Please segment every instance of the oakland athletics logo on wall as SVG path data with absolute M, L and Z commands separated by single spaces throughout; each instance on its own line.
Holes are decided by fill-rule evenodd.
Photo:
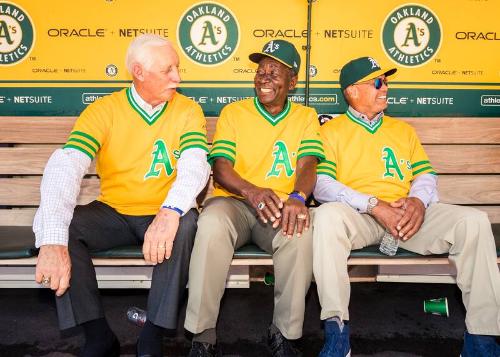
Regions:
M 0 2 L 0 65 L 13 65 L 25 59 L 33 47 L 34 41 L 34 28 L 31 20 L 28 14 L 20 7 L 12 3 L 6 2 Z
M 440 23 L 436 15 L 430 10 L 422 5 L 414 4 L 407 4 L 397 8 L 390 13 L 384 22 L 382 28 L 382 46 L 389 58 L 399 65 L 407 67 L 414 67 L 422 65 L 430 60 L 438 52 L 441 42 L 441 36 L 442 32 Z
M 186 11 L 182 16 L 177 27 L 177 36 L 180 46 L 189 59 L 201 65 L 212 66 L 221 64 L 229 58 L 235 51 L 239 42 L 239 26 L 235 17 L 228 8 L 214 2 L 204 2 L 193 6 Z

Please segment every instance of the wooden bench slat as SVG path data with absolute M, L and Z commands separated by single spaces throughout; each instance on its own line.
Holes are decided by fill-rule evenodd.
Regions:
M 46 164 L 51 155 L 56 149 L 62 147 L 59 145 L 35 145 L 37 146 L 7 147 L 0 147 L 0 174 L 9 175 L 42 175 Z M 89 169 L 89 174 L 95 174 L 95 159 Z
M 474 173 L 488 174 L 500 173 L 500 145 L 424 145 L 425 149 L 429 156 L 432 164 L 439 174 L 451 174 Z M 31 145 L 33 146 L 10 147 L 0 148 L 0 174 L 11 175 L 41 175 L 48 159 L 54 150 L 60 147 L 59 145 Z M 95 175 L 95 161 L 88 172 Z
M 422 143 L 427 144 L 498 144 L 500 141 L 500 118 L 404 118 L 403 120 L 411 125 L 415 128 Z
M 406 122 L 414 126 L 423 144 L 496 144 L 500 142 L 500 118 L 444 118 L 401 118 Z M 13 117 L 5 116 L 0 118 L 0 125 L 2 129 L 0 133 L 0 143 L 64 143 L 77 117 Z M 217 117 L 207 117 L 207 129 L 209 141 L 213 139 Z
M 440 174 L 477 174 L 500 173 L 500 145 L 423 145 L 435 170 Z
M 32 206 L 39 205 L 40 197 L 40 185 L 41 177 L 25 177 L 21 178 L 0 178 L 0 201 L 2 205 L 19 206 Z M 78 200 L 78 204 L 85 204 L 90 202 L 98 196 L 99 192 L 99 181 L 96 177 L 82 180 L 82 186 Z
M 471 175 L 467 176 L 453 175 L 445 175 L 439 177 L 439 184 L 440 200 L 447 203 L 476 205 L 481 204 L 500 204 L 500 175 Z M 22 206 L 25 205 L 39 205 L 39 193 L 40 177 L 30 177 L 28 178 L 0 178 L 0 202 L 4 205 Z M 81 195 L 80 193 L 79 202 L 89 202 L 97 197 L 99 190 L 99 182 L 97 178 L 83 179 Z M 211 195 L 211 188 L 208 189 L 207 196 Z
M 443 176 L 439 176 L 438 189 L 440 200 L 445 203 L 460 204 L 468 204 L 472 205 L 479 204 L 496 204 L 500 203 L 500 175 L 445 175 Z
M 17 208 L 13 209 L 0 209 L 0 226 L 32 226 L 33 220 L 36 210 L 35 208 Z
M 77 117 L 0 117 L 0 126 L 2 129 L 0 132 L 0 143 L 36 143 L 45 144 L 49 143 L 60 144 L 65 143 Z

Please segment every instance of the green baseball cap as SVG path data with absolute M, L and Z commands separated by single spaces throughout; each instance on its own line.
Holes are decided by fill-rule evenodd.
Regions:
M 301 60 L 299 54 L 297 50 L 293 44 L 287 41 L 283 40 L 271 40 L 265 44 L 261 52 L 253 53 L 249 55 L 249 58 L 252 62 L 259 63 L 263 57 L 268 57 L 276 60 L 293 70 L 295 74 L 298 74 L 300 67 Z
M 340 82 L 341 90 L 343 91 L 349 86 L 353 84 L 366 81 L 377 77 L 383 74 L 387 76 L 394 74 L 397 70 L 396 68 L 382 69 L 376 60 L 371 57 L 361 57 L 356 59 L 352 60 L 343 66 L 340 73 Z

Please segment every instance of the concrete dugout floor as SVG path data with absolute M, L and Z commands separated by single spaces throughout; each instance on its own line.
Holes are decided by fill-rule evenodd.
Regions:
M 351 319 L 351 343 L 353 356 L 459 356 L 461 347 L 465 313 L 460 297 L 460 292 L 455 285 L 433 284 L 353 283 L 350 309 Z M 54 301 L 50 291 L 43 289 L 0 289 L 0 356 L 73 356 L 78 354 L 78 347 L 83 340 L 77 330 L 60 333 L 57 328 L 57 320 Z M 225 356 L 269 356 L 265 341 L 266 329 L 271 320 L 273 300 L 273 288 L 260 283 L 252 283 L 251 289 L 228 289 L 223 300 L 218 327 L 218 337 Z M 147 295 L 146 290 L 101 290 L 107 317 L 121 343 L 122 356 L 134 356 L 135 342 L 140 329 L 126 321 L 126 309 L 133 305 L 145 308 Z M 323 332 L 319 317 L 320 309 L 314 283 L 307 298 L 307 306 L 303 337 L 298 344 L 305 356 L 316 356 L 323 344 Z M 190 347 L 189 336 L 182 327 L 185 305 L 179 323 L 179 328 L 164 340 L 165 356 L 186 356 Z M 423 313 L 423 300 L 431 298 L 448 297 L 450 318 Z

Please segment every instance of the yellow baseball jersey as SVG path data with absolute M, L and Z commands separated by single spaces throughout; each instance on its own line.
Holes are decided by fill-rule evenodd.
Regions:
M 109 205 L 122 214 L 133 215 L 152 215 L 157 213 L 176 177 L 176 162 L 184 150 L 191 148 L 200 148 L 208 152 L 206 133 L 206 123 L 200 106 L 193 101 L 178 93 L 166 104 L 162 110 L 150 116 L 136 103 L 129 88 L 103 97 L 87 107 L 77 120 L 64 148 L 71 148 L 79 150 L 93 159 L 97 157 L 97 172 L 100 178 L 101 192 L 98 200 Z
M 383 200 L 391 202 L 403 197 L 408 197 L 411 183 L 418 176 L 426 173 L 436 175 L 414 129 L 404 122 L 384 115 L 375 126 L 371 127 L 348 111 L 347 113 L 331 120 L 323 125 L 320 129 L 325 151 L 326 159 L 319 164 L 317 170 L 318 175 L 327 175 L 357 191 L 370 195 L 374 195 Z
M 209 157 L 211 164 L 217 157 L 223 157 L 233 162 L 235 171 L 244 179 L 259 187 L 271 188 L 279 196 L 285 199 L 293 189 L 295 182 L 296 163 L 299 158 L 306 156 L 314 156 L 321 160 L 325 157 L 319 132 L 319 124 L 315 110 L 298 104 L 293 103 L 288 100 L 282 112 L 274 116 L 267 112 L 256 97 L 232 103 L 223 108 L 218 120 L 212 148 Z M 214 196 L 236 196 L 216 184 L 214 192 Z

